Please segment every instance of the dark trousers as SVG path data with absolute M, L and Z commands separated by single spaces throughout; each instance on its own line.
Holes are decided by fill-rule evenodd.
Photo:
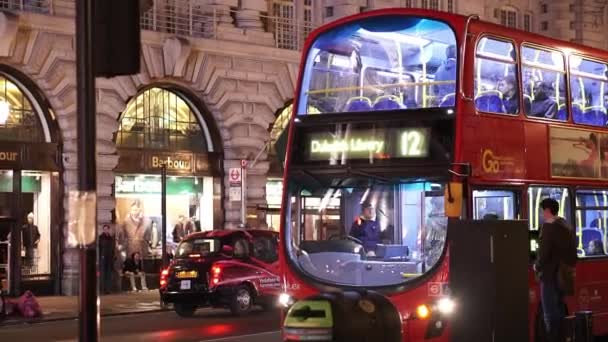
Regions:
M 113 260 L 108 260 L 102 257 L 100 260 L 100 268 L 101 278 L 100 289 L 102 293 L 110 293 L 112 289 L 112 285 L 113 265 Z
M 565 305 L 561 294 L 555 281 L 549 281 L 541 280 L 540 285 L 540 291 L 544 322 L 545 324 L 547 340 L 550 342 L 559 342 L 563 341 L 563 337 L 562 322 L 565 317 Z

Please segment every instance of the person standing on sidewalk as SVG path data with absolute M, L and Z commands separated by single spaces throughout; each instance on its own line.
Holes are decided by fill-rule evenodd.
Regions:
M 140 279 L 142 291 L 148 291 L 146 280 L 146 276 L 143 270 L 141 257 L 140 253 L 136 252 L 131 255 L 131 257 L 126 260 L 124 265 L 123 270 L 124 275 L 128 276 L 130 281 L 131 288 L 133 292 L 137 291 L 135 280 L 135 276 L 138 276 Z
M 107 294 L 111 292 L 112 286 L 112 277 L 114 272 L 115 250 L 116 243 L 113 235 L 111 234 L 109 225 L 105 224 L 102 229 L 103 229 L 102 233 L 99 237 L 98 243 L 99 245 L 99 260 L 102 279 L 100 288 L 101 288 L 102 293 Z
M 548 342 L 560 342 L 564 340 L 562 328 L 562 322 L 565 317 L 565 306 L 564 297 L 574 295 L 574 269 L 577 259 L 577 252 L 575 232 L 563 218 L 557 216 L 559 209 L 559 204 L 555 199 L 547 198 L 540 203 L 543 210 L 544 222 L 540 234 L 540 241 L 537 261 L 534 265 L 540 279 L 540 292 L 543 315 Z

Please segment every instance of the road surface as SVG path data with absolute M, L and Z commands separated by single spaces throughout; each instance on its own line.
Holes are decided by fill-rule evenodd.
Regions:
M 232 317 L 227 311 L 219 310 L 204 309 L 198 311 L 193 318 L 180 318 L 173 312 L 166 312 L 106 317 L 102 319 L 101 341 L 123 341 L 127 342 L 144 341 L 157 341 L 161 342 L 180 341 L 233 342 L 281 342 L 279 331 L 280 321 L 278 312 L 255 312 L 243 317 Z M 18 342 L 39 341 L 77 341 L 77 322 L 73 320 L 65 321 L 9 326 L 0 326 L 0 341 L 14 341 Z

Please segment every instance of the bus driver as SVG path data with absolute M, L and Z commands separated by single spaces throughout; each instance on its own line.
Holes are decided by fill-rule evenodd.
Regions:
M 367 252 L 375 252 L 378 243 L 380 243 L 381 236 L 380 226 L 373 218 L 373 205 L 368 202 L 362 203 L 362 211 L 361 216 L 354 221 L 351 227 L 350 236 L 360 240 Z

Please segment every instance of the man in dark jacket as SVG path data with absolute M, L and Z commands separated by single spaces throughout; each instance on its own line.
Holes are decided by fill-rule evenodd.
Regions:
M 110 231 L 110 226 L 106 224 L 107 225 L 103 225 L 103 230 L 98 240 L 99 248 L 99 259 L 101 276 L 102 276 L 101 286 L 100 286 L 102 293 L 107 294 L 111 292 L 112 284 L 113 267 L 115 258 L 115 240 Z
M 577 257 L 576 239 L 574 231 L 564 219 L 557 216 L 559 209 L 558 201 L 547 197 L 540 203 L 543 210 L 544 222 L 540 234 L 540 242 L 537 261 L 535 266 L 540 278 L 540 288 L 542 308 L 547 335 L 550 342 L 557 342 L 563 340 L 561 325 L 565 315 L 563 298 L 565 289 L 560 286 L 560 275 L 564 270 L 575 266 Z
M 503 98 L 502 99 L 507 114 L 515 114 L 519 113 L 519 95 L 516 77 L 512 75 L 508 75 L 498 84 L 498 89 L 502 94 Z
M 542 81 L 538 81 L 534 87 L 534 99 L 531 105 L 531 111 L 530 116 L 539 117 L 549 118 L 553 119 L 556 115 L 558 110 L 558 106 L 556 101 L 549 96 L 555 92 L 552 86 Z

